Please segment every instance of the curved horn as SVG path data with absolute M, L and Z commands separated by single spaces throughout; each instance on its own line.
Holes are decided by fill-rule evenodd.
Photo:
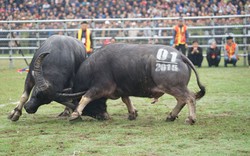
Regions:
M 69 93 L 56 93 L 56 97 L 62 99 L 62 98 L 65 99 L 74 99 L 78 98 L 82 96 L 87 92 L 85 90 L 84 92 L 72 93 L 67 94 Z
M 61 92 L 66 93 L 72 92 L 72 88 L 65 88 L 67 89 L 63 89 L 63 91 Z
M 49 85 L 49 84 L 44 78 L 42 71 L 42 62 L 45 57 L 50 53 L 48 52 L 43 52 L 45 53 L 41 53 L 37 58 L 34 63 L 34 75 L 35 83 L 36 83 L 38 88 L 40 91 L 44 91 L 48 89 Z

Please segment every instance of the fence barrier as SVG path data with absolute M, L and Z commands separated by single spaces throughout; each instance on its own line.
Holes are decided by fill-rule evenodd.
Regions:
M 171 17 L 166 18 L 125 18 L 103 19 L 77 19 L 55 20 L 34 20 L 12 21 L 0 21 L 0 54 L 8 54 L 8 57 L 0 55 L 0 60 L 6 59 L 10 59 L 10 68 L 13 64 L 13 60 L 26 58 L 29 59 L 33 58 L 29 56 L 19 57 L 13 56 L 19 49 L 26 54 L 33 54 L 37 48 L 38 49 L 42 42 L 52 35 L 57 34 L 66 35 L 75 37 L 81 21 L 88 21 L 92 30 L 93 39 L 94 41 L 94 48 L 98 48 L 102 46 L 104 40 L 112 37 L 116 38 L 117 42 L 123 42 L 143 44 L 145 43 L 171 45 L 172 41 L 172 31 L 173 27 L 177 22 L 179 18 Z M 246 65 L 246 58 L 247 54 L 250 50 L 250 14 L 245 15 L 214 16 L 184 17 L 186 23 L 188 27 L 189 35 L 189 47 L 192 41 L 197 40 L 202 48 L 205 49 L 210 46 L 210 40 L 216 40 L 218 46 L 222 48 L 222 52 L 225 42 L 225 38 L 229 33 L 233 36 L 236 43 L 238 44 L 240 52 L 239 56 L 244 58 L 243 64 Z

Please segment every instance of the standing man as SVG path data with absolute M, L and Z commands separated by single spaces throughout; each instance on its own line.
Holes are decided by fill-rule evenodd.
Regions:
M 93 49 L 93 47 L 92 34 L 90 29 L 88 29 L 88 25 L 87 21 L 83 21 L 82 23 L 81 21 L 81 27 L 78 31 L 77 35 L 76 36 L 78 39 L 79 40 L 83 43 L 86 49 L 87 55 L 88 58 L 92 53 Z
M 229 64 L 233 64 L 233 66 L 236 66 L 236 63 L 238 59 L 238 48 L 237 44 L 233 41 L 233 37 L 229 36 L 227 37 L 226 38 L 227 41 L 225 47 L 224 46 L 225 51 L 224 56 L 224 64 L 225 62 L 224 66 L 227 67 L 228 62 Z
M 173 40 L 174 42 L 173 47 L 180 51 L 185 55 L 186 55 L 186 48 L 188 47 L 188 43 L 187 45 L 189 35 L 188 34 L 187 27 L 184 23 L 184 20 L 181 16 L 178 20 L 178 24 L 174 26 L 173 31 Z

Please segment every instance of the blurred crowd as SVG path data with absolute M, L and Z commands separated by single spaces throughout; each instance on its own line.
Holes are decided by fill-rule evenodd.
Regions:
M 232 15 L 249 14 L 250 10 L 250 0 L 0 0 L 0 20 L 20 20 L 37 19 L 41 20 L 50 19 L 72 19 L 95 18 L 117 18 L 160 17 L 176 17 L 182 14 L 182 16 L 196 16 L 219 15 Z
M 163 17 L 177 17 L 181 16 L 185 17 L 202 16 L 237 15 L 250 14 L 250 0 L 0 0 L 0 21 L 11 20 L 44 20 L 67 19 L 82 19 L 97 18 L 106 19 L 106 22 L 95 23 L 95 28 L 117 28 L 121 27 L 126 28 L 142 27 L 140 28 L 163 27 L 171 27 L 175 25 L 177 21 L 173 20 L 143 21 L 138 20 L 132 21 L 110 21 L 109 18 L 144 18 L 148 17 L 152 18 Z M 143 36 L 171 36 L 172 30 L 159 30 L 155 31 L 147 30 L 136 30 L 122 31 L 96 31 L 96 37 L 121 37 L 126 36 L 130 37 Z M 190 26 L 231 25 L 243 24 L 243 18 L 221 18 L 212 20 L 210 19 L 185 20 L 186 25 Z M 61 23 L 52 22 L 48 23 L 39 24 L 39 29 L 62 29 L 66 27 Z M 24 23 L 14 24 L 14 23 L 10 25 L 11 29 L 34 29 L 38 27 L 33 23 Z M 207 35 L 211 34 L 211 30 L 206 30 L 201 30 L 188 31 L 194 35 Z M 27 37 L 36 37 L 36 33 L 18 33 L 14 36 Z M 65 26 L 68 28 L 79 28 L 79 23 L 75 22 L 70 22 Z M 54 32 L 48 32 L 40 32 L 40 37 L 48 37 L 56 33 Z M 148 42 L 159 42 L 165 44 L 169 44 L 170 40 L 154 40 L 156 41 L 148 40 Z M 222 29 L 216 29 L 216 35 L 224 34 L 228 30 Z M 0 29 L 9 29 L 7 24 L 0 24 Z M 242 29 L 235 29 L 235 34 L 243 34 Z M 64 34 L 64 32 L 55 32 L 58 34 Z M 67 35 L 73 36 L 76 34 L 72 33 Z M 246 23 L 250 23 L 249 17 Z

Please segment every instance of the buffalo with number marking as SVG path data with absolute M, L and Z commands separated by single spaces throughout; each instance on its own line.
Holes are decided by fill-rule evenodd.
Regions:
M 61 98 L 56 96 L 56 92 L 70 92 L 73 84 L 73 80 L 80 65 L 86 58 L 86 53 L 85 48 L 81 42 L 74 38 L 65 36 L 54 35 L 46 40 L 36 52 L 29 67 L 29 71 L 26 78 L 25 82 L 24 91 L 18 104 L 14 110 L 10 114 L 8 118 L 13 121 L 16 121 L 21 117 L 23 105 L 28 113 L 34 113 L 37 111 L 38 107 L 44 104 L 48 104 L 53 101 L 56 101 L 68 107 L 61 115 L 67 115 L 69 109 L 75 109 L 75 105 L 69 101 L 62 100 Z M 83 114 L 91 116 L 100 119 L 107 119 L 108 115 L 106 111 L 106 99 L 102 98 L 92 102 L 90 106 L 83 110 Z M 51 54 L 43 60 L 42 64 L 37 58 L 40 54 L 45 52 Z M 32 94 L 28 102 L 29 96 L 32 90 L 33 89 Z M 44 70 L 39 70 L 42 68 Z
M 102 48 L 96 52 L 80 66 L 74 81 L 73 92 L 76 94 L 58 94 L 59 97 L 70 98 L 74 98 L 75 96 L 79 96 L 79 92 L 85 91 L 85 93 L 81 98 L 77 108 L 75 110 L 71 115 L 70 120 L 74 120 L 79 119 L 83 109 L 92 101 L 102 97 L 112 99 L 122 98 L 122 101 L 127 105 L 130 120 L 136 119 L 137 115 L 137 110 L 131 102 L 128 96 L 156 98 L 157 99 L 166 93 L 175 97 L 177 101 L 177 105 L 175 107 L 167 117 L 167 121 L 174 121 L 183 107 L 187 104 L 189 109 L 189 114 L 186 122 L 190 124 L 194 124 L 196 120 L 196 109 L 195 104 L 197 99 L 199 99 L 205 95 L 205 88 L 200 82 L 199 77 L 195 68 L 188 58 L 172 47 L 160 45 L 147 45 L 125 44 L 111 44 Z M 192 69 L 194 71 L 200 91 L 196 93 L 191 91 L 187 88 Z M 47 54 L 42 54 L 40 58 L 41 60 Z

